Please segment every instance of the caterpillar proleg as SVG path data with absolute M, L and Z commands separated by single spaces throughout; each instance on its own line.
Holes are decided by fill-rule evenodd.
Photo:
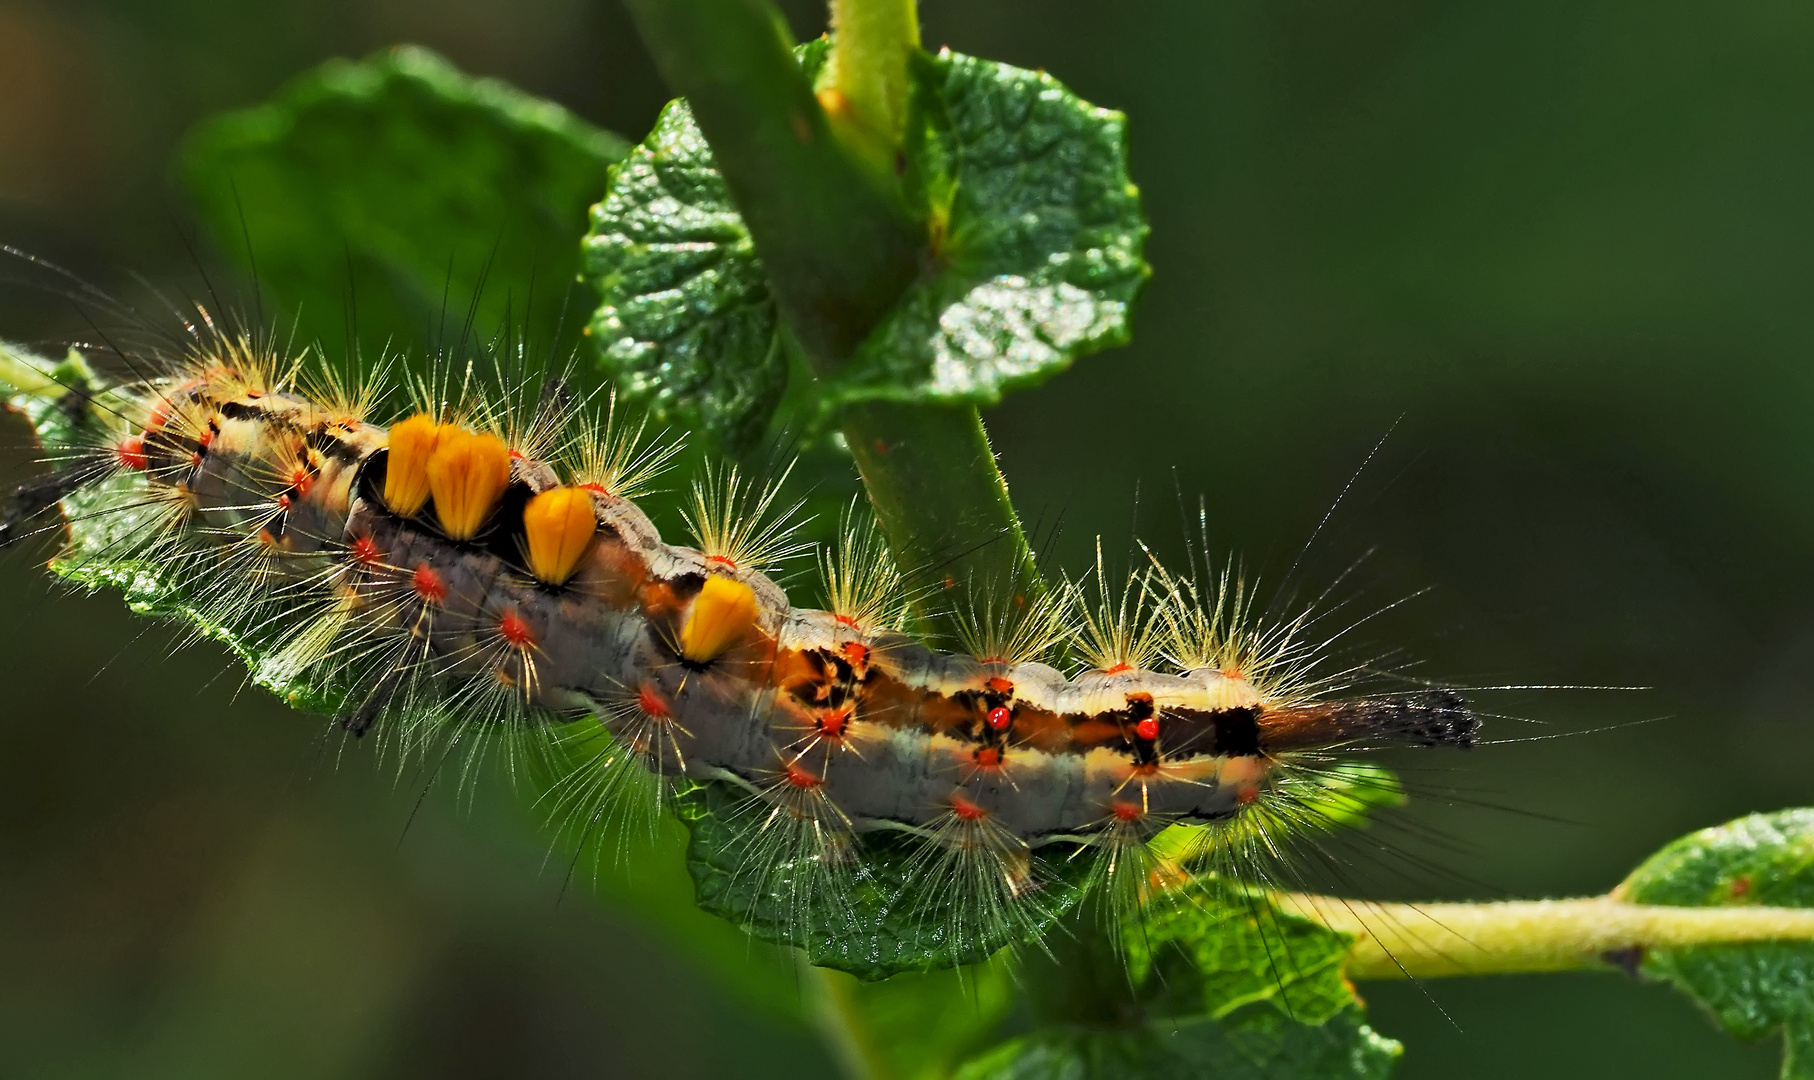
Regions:
M 822 561 L 830 610 L 799 608 L 764 570 L 791 541 L 769 512 L 775 493 L 720 475 L 690 516 L 700 547 L 667 544 L 632 498 L 662 456 L 558 394 L 529 395 L 533 416 L 477 398 L 447 403 L 424 391 L 414 409 L 386 424 L 372 422 L 369 390 L 349 393 L 299 359 L 208 327 L 179 366 L 110 381 L 74 353 L 58 364 L 0 345 L 0 390 L 32 423 L 56 470 L 16 492 L 6 535 L 59 506 L 69 534 L 53 566 L 68 579 L 149 596 L 161 582 L 192 581 L 182 613 L 243 651 L 257 681 L 302 706 L 334 713 L 342 729 L 417 754 L 455 744 L 551 754 L 579 738 L 606 748 L 580 757 L 554 787 L 559 804 L 592 815 L 679 781 L 740 793 L 741 873 L 802 919 L 863 873 L 867 837 L 909 846 L 906 875 L 942 898 L 961 891 L 990 924 L 1038 926 L 1048 851 L 1100 856 L 1106 880 L 1170 825 L 1195 826 L 1192 856 L 1208 854 L 1257 809 L 1284 815 L 1327 754 L 1382 744 L 1469 747 L 1479 725 L 1459 695 L 1438 689 L 1384 697 L 1321 697 L 1298 677 L 1292 634 L 1250 634 L 1240 596 L 1153 565 L 1114 600 L 1085 610 L 1072 588 L 978 621 L 962 652 L 941 652 L 904 630 L 900 579 L 875 535 L 857 523 Z M 1050 644 L 1075 632 L 1079 662 L 1069 674 L 1052 665 Z

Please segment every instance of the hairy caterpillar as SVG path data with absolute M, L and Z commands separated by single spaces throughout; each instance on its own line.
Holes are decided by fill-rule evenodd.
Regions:
M 671 779 L 729 784 L 745 798 L 743 871 L 782 892 L 786 918 L 809 919 L 817 901 L 846 887 L 870 834 L 906 840 L 912 869 L 971 890 L 991 922 L 1035 928 L 1044 916 L 1042 850 L 1099 853 L 1106 878 L 1169 825 L 1208 825 L 1192 839 L 1204 855 L 1256 813 L 1289 820 L 1302 779 L 1327 752 L 1383 743 L 1471 746 L 1478 722 L 1456 694 L 1440 690 L 1382 698 L 1322 699 L 1299 673 L 1291 635 L 1256 636 L 1228 595 L 1157 567 L 1117 604 L 1083 610 L 1069 589 L 1041 598 L 985 594 L 962 653 L 940 653 L 902 630 L 900 582 L 874 534 L 857 527 L 823 560 L 830 610 L 796 609 L 767 573 L 786 534 L 767 514 L 773 489 L 753 491 L 732 473 L 701 488 L 690 520 L 699 548 L 669 546 L 631 499 L 663 456 L 555 394 L 460 395 L 418 386 L 416 408 L 384 427 L 368 421 L 375 395 L 203 321 L 180 364 L 109 382 L 75 356 L 58 365 L 0 347 L 0 382 L 58 461 L 55 472 L 20 489 L 0 540 L 59 503 L 75 529 L 59 564 L 67 577 L 137 589 L 145 575 L 198 582 L 190 614 L 257 656 L 255 677 L 299 704 L 335 711 L 341 727 L 428 757 L 500 743 L 511 752 L 594 744 L 556 784 L 558 801 L 583 815 L 653 806 Z M 1043 660 L 1076 621 L 1082 670 L 1068 677 Z

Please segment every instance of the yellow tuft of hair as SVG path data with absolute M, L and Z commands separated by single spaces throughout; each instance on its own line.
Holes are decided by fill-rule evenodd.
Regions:
M 390 426 L 387 440 L 388 450 L 383 500 L 392 512 L 404 517 L 413 517 L 420 513 L 427 502 L 430 492 L 428 463 L 444 434 L 450 429 L 425 414 L 415 414 Z
M 503 494 L 509 480 L 510 458 L 508 449 L 501 439 L 488 433 L 473 433 L 459 428 L 449 427 L 444 430 L 427 463 L 428 481 L 442 529 L 450 539 L 469 540 L 477 534 Z
M 755 624 L 757 617 L 757 600 L 749 585 L 731 578 L 714 575 L 708 577 L 694 601 L 680 632 L 680 654 L 686 661 L 696 664 L 705 664 L 715 659 L 740 640 Z
M 527 564 L 537 580 L 550 585 L 563 584 L 572 576 L 597 530 L 596 516 L 590 492 L 577 487 L 558 487 L 539 493 L 528 501 L 523 512 Z

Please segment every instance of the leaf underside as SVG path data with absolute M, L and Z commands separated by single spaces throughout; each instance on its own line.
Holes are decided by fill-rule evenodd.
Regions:
M 1041 892 L 1029 907 L 1028 920 L 992 922 L 983 913 L 943 903 L 953 883 L 926 871 L 924 842 L 886 831 L 860 834 L 830 882 L 820 865 L 784 865 L 752 840 L 771 824 L 772 808 L 727 782 L 690 786 L 676 798 L 676 811 L 691 831 L 688 860 L 702 907 L 744 927 L 759 938 L 800 947 L 810 962 L 874 981 L 905 972 L 937 970 L 985 961 L 1005 947 L 1034 946 L 1045 930 L 1079 900 L 1090 868 L 1087 860 L 1058 857 L 1037 860 Z

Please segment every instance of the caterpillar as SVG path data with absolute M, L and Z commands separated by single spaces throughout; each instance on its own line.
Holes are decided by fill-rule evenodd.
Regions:
M 678 784 L 719 784 L 748 806 L 745 866 L 784 861 L 794 914 L 841 885 L 873 836 L 909 843 L 915 868 L 937 866 L 983 890 L 993 921 L 1032 925 L 1044 917 L 1042 851 L 1099 852 L 1111 866 L 1173 825 L 1200 826 L 1198 845 L 1213 848 L 1252 814 L 1288 814 L 1295 787 L 1332 753 L 1389 744 L 1468 748 L 1480 724 L 1462 697 L 1443 688 L 1367 698 L 1320 694 L 1289 624 L 1269 636 L 1246 625 L 1240 591 L 1153 565 L 1113 603 L 1085 606 L 1071 587 L 1032 597 L 983 594 L 961 651 L 942 651 L 906 630 L 901 578 L 873 530 L 857 522 L 821 558 L 828 609 L 796 608 L 770 574 L 788 538 L 770 487 L 754 487 L 729 468 L 698 487 L 689 517 L 698 547 L 668 544 L 634 500 L 669 452 L 643 444 L 640 427 L 534 384 L 492 396 L 425 384 L 413 388 L 414 405 L 389 423 L 375 423 L 376 381 L 353 387 L 325 366 L 216 328 L 206 315 L 176 362 L 137 357 L 134 376 L 107 379 L 76 353 L 58 364 L 0 345 L 0 390 L 31 421 L 55 468 L 17 490 L 0 542 L 17 538 L 36 514 L 60 511 L 66 546 L 53 564 L 74 580 L 133 588 L 144 574 L 191 582 L 194 621 L 256 648 L 255 678 L 298 704 L 333 712 L 341 729 L 425 755 L 457 747 L 593 745 L 556 782 L 556 799 L 579 814 L 628 813 Z M 1051 646 L 1070 635 L 1077 660 L 1070 675 L 1049 663 Z

